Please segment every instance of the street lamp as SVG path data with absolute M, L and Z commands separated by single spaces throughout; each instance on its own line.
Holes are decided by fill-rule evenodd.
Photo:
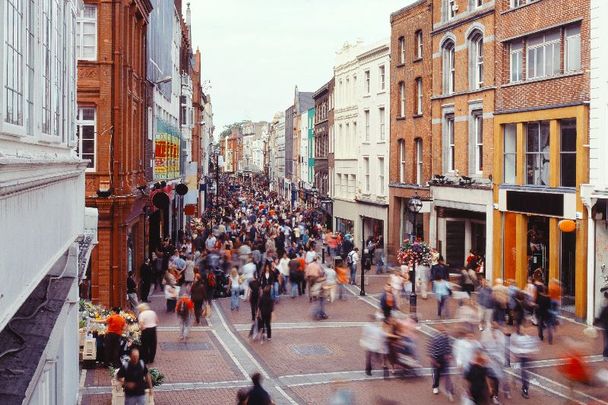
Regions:
M 414 242 L 417 235 L 417 215 L 421 210 L 423 205 L 421 200 L 416 193 L 415 196 L 411 197 L 408 202 L 407 205 L 408 210 L 412 213 L 413 217 L 413 231 L 412 235 L 414 240 Z M 410 280 L 412 284 L 412 293 L 410 296 L 410 312 L 415 314 L 417 305 L 416 284 L 416 263 L 415 258 L 410 273 Z

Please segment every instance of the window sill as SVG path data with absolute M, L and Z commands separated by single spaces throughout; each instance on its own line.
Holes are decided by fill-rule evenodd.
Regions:
M 406 117 L 404 116 L 399 116 L 394 118 L 398 121 L 405 121 L 406 119 Z
M 416 58 L 411 62 L 416 63 L 420 62 L 424 59 L 421 57 L 417 57 L 419 58 Z
M 371 94 L 366 94 L 361 97 L 365 98 L 370 98 L 371 96 Z
M 512 83 L 507 83 L 502 85 L 503 88 L 534 83 L 551 80 L 570 77 L 582 75 L 585 74 L 583 70 L 575 72 L 570 72 L 557 75 L 538 78 L 528 80 L 524 80 Z
M 483 92 L 488 90 L 492 90 L 496 89 L 496 86 L 487 86 L 474 90 L 469 90 L 451 93 L 452 94 L 442 94 L 434 96 L 431 97 L 431 100 L 438 100 L 455 97 L 458 96 L 478 93 Z
M 419 118 L 423 117 L 423 114 L 417 114 L 413 115 L 413 118 Z
M 536 3 L 540 2 L 540 0 L 531 0 L 525 4 L 515 7 L 510 7 L 506 10 L 502 11 L 501 14 L 502 15 L 521 9 Z
M 383 90 L 379 92 L 378 91 L 377 95 L 382 95 L 386 94 L 386 90 Z
M 404 63 L 400 63 L 395 66 L 397 68 L 402 68 L 406 66 L 406 64 Z

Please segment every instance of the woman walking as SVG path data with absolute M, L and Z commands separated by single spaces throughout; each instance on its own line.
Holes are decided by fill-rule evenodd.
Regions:
M 194 308 L 195 320 L 197 324 L 200 324 L 200 320 L 203 306 L 205 302 L 207 295 L 207 288 L 205 282 L 199 274 L 195 274 L 194 282 L 191 288 L 191 299 L 194 304 Z
M 263 293 L 259 303 L 259 310 L 261 321 L 261 325 L 266 331 L 267 340 L 270 341 L 272 336 L 271 331 L 271 321 L 272 315 L 274 308 L 274 301 L 271 296 L 271 289 L 270 284 L 263 288 Z
M 148 304 L 142 303 L 137 308 L 139 312 L 138 321 L 141 332 L 141 358 L 146 364 L 150 364 L 154 362 L 157 348 L 157 335 L 156 328 L 159 323 L 158 315 L 152 310 L 150 308 Z
M 237 310 L 238 312 L 240 305 L 240 297 L 241 285 L 239 275 L 237 269 L 237 267 L 233 267 L 229 279 L 229 288 L 231 292 L 231 311 Z

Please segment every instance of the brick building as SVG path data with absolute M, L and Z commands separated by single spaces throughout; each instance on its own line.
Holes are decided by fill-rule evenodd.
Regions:
M 329 142 L 329 127 L 328 123 L 329 105 L 329 83 L 326 83 L 312 95 L 315 103 L 314 130 L 315 144 L 314 157 L 315 161 L 314 170 L 314 186 L 318 189 L 319 196 L 326 197 L 328 193 L 329 184 L 327 158 Z
M 88 294 L 95 301 L 107 305 L 119 305 L 125 302 L 127 270 L 139 268 L 144 256 L 145 248 L 144 209 L 148 200 L 138 187 L 148 185 L 145 173 L 149 160 L 145 160 L 146 137 L 146 66 L 147 54 L 146 41 L 148 17 L 153 7 L 149 0 L 107 2 L 103 1 L 87 0 L 81 13 L 77 20 L 78 30 L 77 40 L 82 41 L 78 64 L 78 83 L 77 96 L 78 106 L 77 127 L 81 157 L 91 160 L 86 172 L 86 206 L 99 209 L 98 239 L 99 244 L 93 252 L 90 267 L 87 273 L 90 281 Z
M 495 76 L 494 40 L 495 36 L 495 2 L 484 0 L 461 2 L 442 0 L 433 0 L 432 63 L 432 137 L 434 156 L 433 176 L 429 182 L 434 204 L 430 214 L 429 241 L 441 252 L 449 266 L 456 269 L 463 267 L 469 251 L 473 250 L 478 255 L 486 258 L 485 273 L 491 278 L 492 247 L 490 235 L 493 229 L 491 176 L 492 172 L 493 129 L 492 120 L 494 108 Z
M 539 268 L 545 280 L 554 279 L 561 281 L 563 290 L 562 309 L 583 317 L 589 312 L 587 297 L 587 212 L 580 197 L 580 185 L 589 181 L 588 130 L 590 89 L 590 5 L 588 0 L 520 1 L 501 0 L 496 2 L 496 67 L 496 103 L 494 123 L 494 206 L 494 261 L 495 273 L 515 279 L 521 287 L 531 273 Z M 565 219 L 576 221 L 576 230 L 570 233 L 560 232 L 558 222 Z
M 386 242 L 389 254 L 392 259 L 403 241 L 413 233 L 425 240 L 429 238 L 429 203 L 425 203 L 417 221 L 417 229 L 413 231 L 413 218 L 406 206 L 409 198 L 417 195 L 424 200 L 429 200 L 431 196 L 427 182 L 435 171 L 436 160 L 432 157 L 433 144 L 431 126 L 431 111 L 432 55 L 431 42 L 432 20 L 432 0 L 422 0 L 395 12 L 391 15 L 390 116 L 389 205 L 388 238 Z

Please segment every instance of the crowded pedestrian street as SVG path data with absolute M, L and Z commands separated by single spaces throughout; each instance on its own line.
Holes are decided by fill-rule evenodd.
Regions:
M 399 305 L 386 312 L 386 286 L 400 269 L 387 269 L 387 273 L 377 274 L 375 267 L 364 275 L 365 295 L 360 295 L 361 266 L 352 283 L 344 283 L 343 299 L 331 294 L 330 284 L 340 281 L 327 279 L 336 262 L 321 239 L 312 238 L 307 242 L 316 246 L 309 260 L 320 263 L 323 275 L 316 282 L 324 285 L 317 294 L 314 289 L 292 295 L 288 282 L 284 292 L 278 280 L 271 319 L 272 337 L 257 324 L 261 315 L 256 309 L 252 323 L 251 292 L 239 293 L 236 306 L 231 297 L 213 296 L 197 324 L 193 314 L 188 321 L 192 326 L 185 337 L 180 326 L 184 321 L 176 310 L 167 311 L 167 295 L 153 285 L 148 297 L 150 309 L 158 314 L 156 357 L 151 365 L 161 370 L 165 377 L 163 384 L 154 389 L 155 404 L 191 403 L 210 404 L 234 404 L 238 394 L 250 392 L 252 374 L 260 373 L 262 386 L 276 404 L 328 403 L 397 404 L 432 400 L 436 403 L 459 402 L 471 387 L 465 376 L 467 365 L 473 358 L 457 348 L 460 340 L 474 342 L 481 350 L 487 342 L 477 314 L 478 294 L 474 292 L 470 301 L 455 283 L 451 284 L 454 292 L 446 304 L 442 318 L 437 315 L 435 295 L 419 296 L 416 315 L 412 316 L 405 294 Z M 589 332 L 584 325 L 560 316 L 551 342 L 531 339 L 533 348 L 525 366 L 529 387 L 524 397 L 521 382 L 522 363 L 513 347 L 502 346 L 499 388 L 495 403 L 608 403 L 608 396 L 604 386 L 591 382 L 574 382 L 564 367 L 574 355 L 583 362 L 587 375 L 605 378 L 600 372 L 604 363 L 602 338 Z M 215 238 L 226 243 L 244 237 L 245 242 L 238 248 L 230 246 L 236 255 L 223 252 L 221 256 L 235 258 L 225 268 L 236 267 L 242 280 L 245 267 L 258 255 L 274 267 L 272 274 L 280 274 L 277 247 L 269 243 L 279 235 L 251 231 L 250 224 L 275 223 L 284 214 L 286 218 L 310 215 L 306 210 L 292 212 L 285 201 L 272 199 L 261 181 L 250 188 L 239 186 L 240 192 L 221 199 L 220 211 L 212 211 L 205 222 L 193 222 L 190 232 L 186 233 L 184 245 L 189 247 L 193 236 L 195 252 L 197 243 Z M 392 323 L 410 325 L 408 336 L 413 344 L 412 363 L 388 359 L 389 353 L 374 357 L 370 369 L 366 370 L 366 329 L 370 324 L 385 323 L 389 318 Z M 111 376 L 106 367 L 81 370 L 80 399 L 82 404 L 107 404 L 112 393 Z M 432 389 L 433 363 L 429 348 L 432 338 L 444 331 L 454 343 L 444 373 L 452 377 L 453 387 L 446 391 L 442 380 L 438 397 Z M 522 336 L 537 336 L 538 329 L 527 319 L 520 324 Z M 202 261 L 195 268 L 195 278 L 209 279 L 210 268 Z M 228 246 L 210 242 L 200 253 L 207 256 L 217 248 L 221 253 Z M 500 328 L 501 339 L 516 332 L 503 318 Z M 234 214 L 242 219 L 236 232 L 221 232 L 232 228 Z M 308 234 L 317 224 L 303 220 L 303 234 Z M 461 307 L 469 305 L 476 310 L 468 317 Z M 324 306 L 325 317 L 318 317 L 320 301 L 325 301 Z M 225 176 L 224 184 L 239 184 L 238 180 Z M 480 352 L 491 361 L 492 348 Z M 253 279 L 264 280 L 264 274 L 256 270 Z M 306 249 L 299 249 L 302 259 L 306 260 Z M 216 291 L 220 289 L 220 277 L 216 277 Z M 209 236 L 196 240 L 198 232 Z M 386 332 L 380 339 L 393 339 Z M 296 237 L 292 242 L 297 245 L 302 242 Z M 167 268 L 175 268 L 170 259 Z M 280 219 L 275 224 L 288 222 Z

